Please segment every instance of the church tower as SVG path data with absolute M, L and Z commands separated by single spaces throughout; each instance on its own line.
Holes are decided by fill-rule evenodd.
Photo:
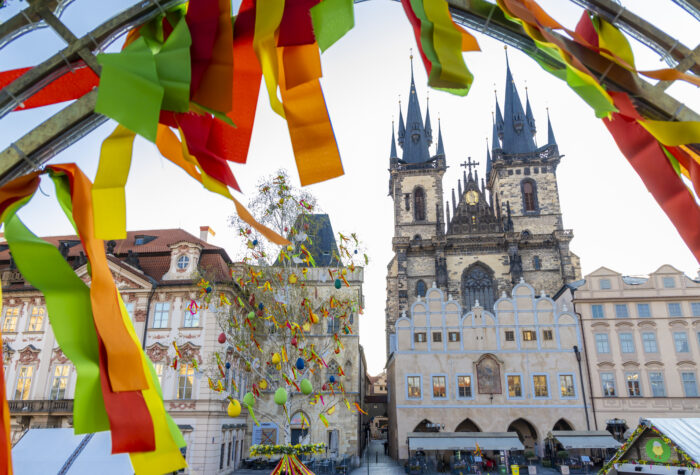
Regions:
M 386 316 L 387 350 L 389 355 L 395 348 L 394 322 L 418 299 L 424 297 L 428 287 L 435 286 L 460 303 L 465 314 L 477 305 L 492 312 L 495 301 L 522 279 L 546 295 L 554 295 L 564 284 L 581 278 L 579 258 L 568 249 L 574 232 L 563 227 L 556 176 L 556 171 L 561 158 L 548 114 L 547 143 L 537 147 L 534 115 L 528 96 L 523 108 L 506 56 L 506 80 L 503 112 L 496 98 L 492 140 L 481 163 L 468 158 L 457 165 L 464 168 L 456 186 L 448 196 L 443 196 L 442 178 L 447 168 L 442 133 L 439 125 L 435 154 L 431 155 L 432 134 L 428 110 L 423 122 L 412 71 L 406 122 L 400 109 L 397 140 L 403 154 L 398 157 L 393 126 L 390 153 L 389 193 L 394 201 L 394 236 L 392 242 L 394 256 L 388 266 Z M 485 175 L 480 179 L 478 166 L 485 162 Z
M 439 126 L 436 153 L 432 156 L 430 152 L 433 136 L 429 108 L 426 104 L 426 114 L 423 120 L 413 74 L 413 68 L 411 59 L 411 78 L 405 124 L 401 107 L 399 112 L 398 143 L 401 150 L 401 158 L 397 152 L 393 123 L 389 163 L 389 194 L 394 202 L 394 228 L 393 249 L 395 256 L 390 265 L 390 273 L 394 276 L 388 284 L 387 308 L 392 306 L 391 315 L 398 315 L 387 322 L 393 332 L 393 324 L 400 312 L 406 309 L 410 302 L 409 289 L 414 289 L 419 281 L 424 293 L 430 283 L 436 280 L 436 265 L 435 244 L 444 238 L 444 220 L 442 178 L 446 170 L 444 150 L 441 131 Z M 413 250 L 424 246 L 431 251 L 412 258 L 409 265 L 408 255 Z

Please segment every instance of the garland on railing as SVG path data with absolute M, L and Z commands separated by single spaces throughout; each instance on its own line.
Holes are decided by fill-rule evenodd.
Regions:
M 326 448 L 326 443 L 319 443 L 315 444 L 278 445 L 264 445 L 262 444 L 250 446 L 250 456 L 264 456 L 268 457 L 276 455 L 293 455 L 297 456 L 302 455 L 306 455 L 319 454 L 325 452 Z

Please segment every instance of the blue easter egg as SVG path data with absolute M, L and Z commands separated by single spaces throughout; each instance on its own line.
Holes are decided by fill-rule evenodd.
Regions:
M 225 365 L 226 369 L 230 369 L 231 365 L 231 363 L 230 362 L 226 362 Z
M 329 379 L 329 380 L 331 383 L 335 383 L 335 376 L 331 375 Z
M 299 370 L 303 370 L 305 366 L 305 362 L 303 358 L 302 359 L 301 357 L 296 360 L 296 368 Z
M 342 284 L 340 279 L 336 279 L 334 283 L 334 285 L 336 289 L 340 289 Z

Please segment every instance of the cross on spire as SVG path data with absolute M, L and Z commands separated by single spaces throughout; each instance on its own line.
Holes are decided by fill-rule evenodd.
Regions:
M 469 172 L 470 176 L 472 172 L 472 167 L 476 169 L 476 166 L 480 165 L 479 164 L 479 162 L 473 162 L 470 157 L 468 157 L 468 161 L 466 161 L 460 164 L 461 167 L 468 168 Z

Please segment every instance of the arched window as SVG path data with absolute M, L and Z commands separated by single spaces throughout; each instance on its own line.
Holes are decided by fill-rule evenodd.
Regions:
M 541 262 L 539 256 L 534 256 L 533 261 L 533 266 L 535 270 L 541 270 Z
M 536 186 L 534 182 L 530 179 L 523 181 L 521 185 L 522 191 L 523 202 L 523 206 L 524 212 L 533 212 L 537 211 L 537 205 Z
M 481 307 L 492 312 L 495 300 L 494 297 L 494 289 L 493 272 L 487 267 L 481 264 L 475 264 L 464 270 L 462 277 L 462 292 L 464 307 L 467 312 L 475 306 L 477 301 Z
M 419 187 L 414 190 L 414 217 L 416 221 L 422 221 L 426 219 L 425 194 L 424 190 Z
M 424 281 L 423 280 L 419 280 L 416 284 L 416 296 L 423 297 L 425 297 L 426 293 L 426 285 Z

